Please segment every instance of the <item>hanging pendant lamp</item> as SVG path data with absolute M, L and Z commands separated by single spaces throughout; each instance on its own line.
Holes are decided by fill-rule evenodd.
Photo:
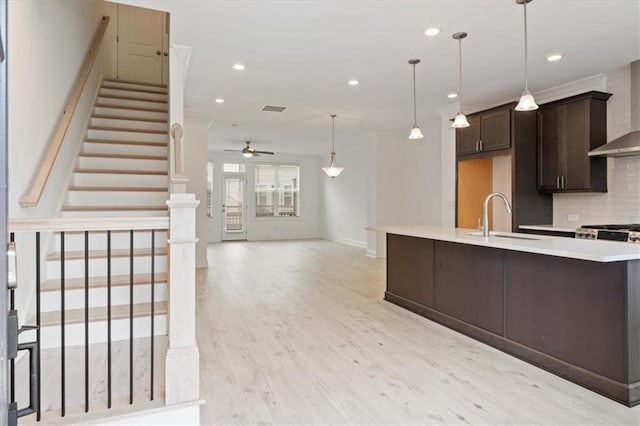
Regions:
M 525 89 L 520 99 L 518 104 L 515 108 L 515 110 L 520 111 L 529 111 L 538 109 L 538 105 L 537 105 L 533 96 L 528 89 L 528 75 L 527 71 L 528 65 L 528 54 L 527 31 L 527 16 L 526 7 L 527 3 L 531 2 L 533 0 L 516 0 L 516 4 L 522 4 L 524 9 L 524 56 L 525 60 L 524 63 L 524 67 Z
M 409 136 L 409 139 L 421 139 L 424 137 L 420 129 L 417 125 L 416 100 L 416 89 L 415 68 L 416 64 L 420 63 L 420 59 L 411 59 L 407 62 L 412 65 L 413 69 L 413 96 L 414 118 L 414 123 Z
M 336 156 L 334 147 L 335 143 L 335 119 L 336 115 L 334 114 L 329 115 L 332 119 L 332 146 L 330 166 L 326 167 L 322 168 L 322 169 L 329 177 L 334 178 L 338 176 L 345 168 L 335 166 L 336 160 Z
M 458 94 L 459 104 L 459 110 L 455 117 L 454 121 L 452 124 L 452 128 L 462 128 L 469 127 L 469 123 L 466 117 L 462 111 L 462 70 L 462 56 L 461 45 L 462 39 L 467 37 L 467 32 L 458 32 L 454 33 L 452 37 L 458 41 L 459 45 L 459 90 Z

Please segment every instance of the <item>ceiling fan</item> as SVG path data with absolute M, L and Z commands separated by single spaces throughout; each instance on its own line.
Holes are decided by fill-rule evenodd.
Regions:
M 245 141 L 246 146 L 241 150 L 233 150 L 225 149 L 225 151 L 232 152 L 241 152 L 244 157 L 249 158 L 255 156 L 259 156 L 260 154 L 273 155 L 274 155 L 274 152 L 266 151 L 260 151 L 256 150 L 250 146 L 251 141 Z

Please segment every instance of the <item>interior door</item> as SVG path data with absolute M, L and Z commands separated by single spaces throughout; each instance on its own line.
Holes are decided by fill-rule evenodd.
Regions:
M 123 80 L 159 84 L 163 83 L 163 64 L 164 52 L 168 52 L 163 42 L 164 29 L 166 25 L 165 12 L 119 4 L 118 9 L 118 78 Z
M 222 229 L 222 241 L 235 240 L 246 240 L 246 207 L 245 174 L 225 174 L 223 181 Z

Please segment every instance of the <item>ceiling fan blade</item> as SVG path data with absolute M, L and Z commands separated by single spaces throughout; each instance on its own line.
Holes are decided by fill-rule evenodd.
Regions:
M 242 150 L 225 149 L 224 149 L 224 151 L 229 152 L 242 152 Z
M 267 151 L 262 151 L 256 150 L 258 151 L 254 151 L 254 153 L 257 153 L 269 155 L 273 155 L 276 153 Z

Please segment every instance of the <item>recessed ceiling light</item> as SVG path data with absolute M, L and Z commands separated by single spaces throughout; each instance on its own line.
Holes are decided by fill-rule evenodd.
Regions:
M 351 86 L 355 86 L 359 84 L 359 81 L 355 79 L 351 79 L 353 80 L 349 80 L 348 83 Z
M 556 54 L 553 54 L 546 57 L 547 61 L 551 62 L 555 62 L 560 60 L 561 58 L 562 60 L 562 54 L 558 54 L 560 53 Z
M 222 98 L 216 98 L 215 101 L 216 103 L 221 104 L 225 102 L 226 101 Z
M 239 124 L 235 123 L 230 124 L 233 126 L 231 127 L 239 127 Z
M 458 97 L 458 94 L 456 93 L 451 93 L 447 94 L 447 96 L 449 99 L 454 99 Z
M 235 70 L 244 70 L 246 68 L 245 65 L 238 63 L 236 64 L 234 64 L 233 67 Z
M 427 28 L 424 33 L 427 36 L 434 36 L 439 34 L 440 32 L 440 28 L 436 27 L 429 27 L 431 28 Z

